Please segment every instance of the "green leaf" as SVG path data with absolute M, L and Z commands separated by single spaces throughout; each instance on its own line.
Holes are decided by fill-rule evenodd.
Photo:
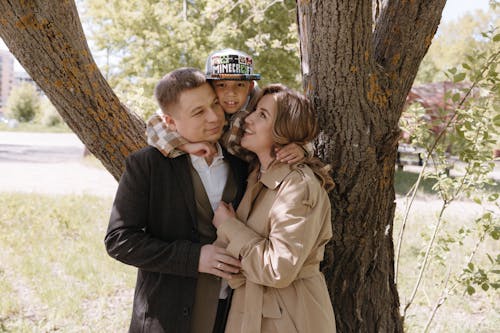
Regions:
M 499 127 L 500 127 L 500 114 L 498 115 L 497 115 L 493 118 L 493 122 L 494 126 Z
M 456 103 L 457 102 L 460 100 L 460 93 L 455 93 L 454 95 L 453 93 L 452 100 L 452 101 Z
M 496 34 L 493 38 L 493 41 L 496 42 L 500 41 L 500 34 Z
M 494 262 L 494 261 L 490 254 L 486 253 L 488 254 L 486 254 L 492 265 Z M 499 273 L 496 274 L 500 274 L 500 270 L 499 272 L 498 270 Z M 491 271 L 494 272 L 496 271 Z
M 496 274 L 500 274 L 500 270 L 492 270 L 489 272 Z
M 455 83 L 460 82 L 464 80 L 466 76 L 466 74 L 462 72 L 463 73 L 459 73 L 455 75 L 454 74 L 453 81 Z
M 453 68 L 451 68 L 447 71 L 450 73 L 454 75 L 455 73 L 456 75 L 457 70 L 454 66 Z
M 488 196 L 488 201 L 492 202 L 497 200 L 499 196 L 499 193 L 493 193 Z
M 471 270 L 474 270 L 474 264 L 471 262 L 470 262 L 467 267 Z
M 489 285 L 487 283 L 483 283 L 481 286 L 481 288 L 485 291 L 487 291 L 489 289 Z
M 471 70 L 471 67 L 466 63 L 462 63 L 462 66 L 464 69 Z
M 466 290 L 469 295 L 473 295 L 475 293 L 475 289 L 471 286 L 469 285 Z

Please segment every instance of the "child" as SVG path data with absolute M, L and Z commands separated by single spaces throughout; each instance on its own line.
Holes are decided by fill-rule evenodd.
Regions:
M 247 108 L 257 89 L 255 81 L 260 79 L 260 74 L 253 74 L 253 58 L 246 53 L 233 49 L 223 49 L 212 53 L 208 56 L 206 64 L 206 77 L 211 83 L 219 100 L 220 104 L 226 115 L 228 125 L 220 141 L 229 153 L 245 159 L 248 154 L 239 145 L 242 133 L 243 120 L 248 113 Z M 169 130 L 161 115 L 155 114 L 148 120 L 146 132 L 148 144 L 157 148 L 164 156 L 173 158 L 185 153 L 203 156 L 215 153 L 212 147 L 203 143 L 191 143 L 187 141 L 175 131 Z M 280 162 L 293 163 L 299 161 L 308 155 L 312 155 L 311 145 L 300 146 L 292 143 L 276 151 L 276 157 Z

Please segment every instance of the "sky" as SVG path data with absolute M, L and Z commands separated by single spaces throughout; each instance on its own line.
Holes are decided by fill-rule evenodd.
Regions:
M 441 23 L 445 23 L 456 19 L 469 12 L 473 11 L 477 9 L 488 10 L 489 0 L 448 0 L 443 11 L 443 14 Z M 21 71 L 23 70 L 17 61 L 15 61 L 14 70 L 17 71 Z M 0 50 L 7 50 L 6 46 L 0 38 Z

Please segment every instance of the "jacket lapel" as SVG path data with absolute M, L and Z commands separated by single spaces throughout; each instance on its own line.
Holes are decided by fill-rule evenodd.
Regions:
M 172 164 L 178 185 L 178 188 L 182 194 L 184 198 L 185 202 L 190 214 L 193 227 L 197 230 L 198 226 L 197 227 L 196 211 L 194 193 L 193 184 L 190 173 L 190 167 L 189 156 L 190 155 L 186 154 L 172 159 Z
M 232 204 L 235 209 L 237 208 L 243 196 L 244 192 L 246 188 L 246 181 L 248 174 L 248 168 L 247 163 L 243 162 L 236 157 L 230 154 L 223 148 L 223 153 L 224 157 L 228 162 L 231 168 L 230 177 L 232 176 L 234 181 L 236 185 L 237 191 L 236 195 L 232 201 Z

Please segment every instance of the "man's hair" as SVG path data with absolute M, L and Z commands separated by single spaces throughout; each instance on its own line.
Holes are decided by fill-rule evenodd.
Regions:
M 170 113 L 167 107 L 173 103 L 178 102 L 180 95 L 183 91 L 199 87 L 207 82 L 204 73 L 197 69 L 196 68 L 184 67 L 175 70 L 165 75 L 157 84 L 154 91 L 154 95 L 163 113 L 166 114 Z

